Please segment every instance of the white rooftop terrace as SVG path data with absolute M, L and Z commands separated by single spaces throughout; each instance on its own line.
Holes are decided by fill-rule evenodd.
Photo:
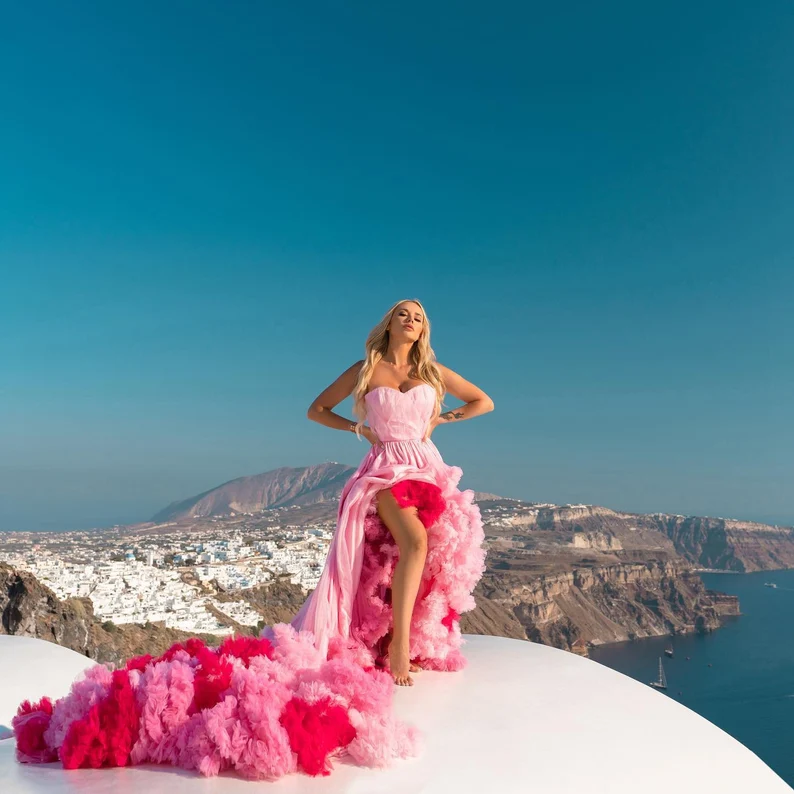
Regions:
M 675 792 L 714 794 L 782 794 L 794 791 L 754 753 L 714 724 L 661 692 L 587 658 L 536 643 L 489 636 L 465 635 L 468 667 L 459 673 L 422 672 L 414 674 L 414 687 L 395 687 L 394 706 L 397 716 L 418 726 L 426 737 L 422 756 L 396 763 L 386 770 L 364 769 L 337 757 L 331 776 L 315 778 L 299 773 L 257 785 L 277 787 L 278 791 L 376 794 L 415 792 L 477 792 L 556 794 L 668 794 Z M 14 759 L 14 740 L 0 740 L 0 792 L 18 794 L 77 792 L 84 794 L 150 792 L 182 793 L 251 791 L 254 784 L 227 773 L 209 780 L 191 771 L 152 765 L 115 769 L 65 771 L 59 763 L 37 766 L 20 765 Z M 74 678 L 92 662 L 81 655 L 42 640 L 0 636 L 0 725 L 8 726 L 21 700 L 63 696 Z

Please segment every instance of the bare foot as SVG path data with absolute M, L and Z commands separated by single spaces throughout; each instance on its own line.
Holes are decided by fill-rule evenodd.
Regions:
M 396 684 L 406 686 L 411 686 L 415 683 L 409 674 L 410 663 L 408 646 L 407 642 L 403 644 L 391 642 L 390 644 L 388 658 L 389 669 Z
M 379 642 L 379 646 L 381 658 L 385 660 L 388 656 L 388 650 L 390 646 L 392 637 L 392 633 L 390 630 Z M 419 672 L 423 670 L 423 668 L 412 661 L 409 661 L 409 668 L 410 672 Z

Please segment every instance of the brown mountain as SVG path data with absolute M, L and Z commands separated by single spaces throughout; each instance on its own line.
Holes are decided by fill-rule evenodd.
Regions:
M 212 516 L 227 516 L 233 513 L 255 513 L 267 508 L 305 506 L 337 501 L 346 482 L 355 471 L 354 467 L 335 462 L 328 462 L 323 464 L 295 468 L 283 467 L 260 474 L 238 478 L 193 497 L 170 504 L 151 519 L 154 523 Z M 490 493 L 475 492 L 475 500 L 501 500 L 504 498 Z M 328 515 L 333 516 L 337 506 L 328 504 Z
M 256 475 L 237 478 L 196 496 L 171 504 L 151 518 L 154 523 L 235 513 L 258 512 L 264 509 L 286 506 L 308 505 L 337 500 L 346 481 L 356 469 L 334 461 L 321 464 L 296 468 L 284 467 Z

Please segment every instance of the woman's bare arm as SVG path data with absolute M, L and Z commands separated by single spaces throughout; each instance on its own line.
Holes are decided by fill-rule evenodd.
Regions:
M 342 373 L 337 379 L 319 394 L 311 404 L 307 412 L 307 417 L 311 420 L 334 429 L 349 431 L 352 424 L 356 424 L 354 420 L 347 419 L 339 414 L 335 413 L 332 409 L 351 394 L 357 381 L 360 370 L 364 362 L 359 360 Z
M 446 366 L 436 362 L 438 367 L 442 374 L 446 391 L 453 396 L 466 404 L 440 414 L 438 423 L 445 423 L 465 420 L 494 410 L 494 402 L 486 393 Z

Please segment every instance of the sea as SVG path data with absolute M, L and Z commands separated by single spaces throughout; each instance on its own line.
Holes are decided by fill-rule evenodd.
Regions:
M 661 655 L 668 689 L 656 691 L 693 710 L 731 735 L 752 751 L 790 785 L 794 788 L 794 569 L 740 574 L 702 572 L 698 573 L 707 588 L 738 596 L 741 615 L 726 618 L 722 626 L 709 634 L 667 636 L 606 645 L 590 650 L 591 659 L 646 684 L 658 678 Z M 664 655 L 664 649 L 673 646 L 673 658 Z M 766 582 L 777 584 L 777 589 L 765 586 Z

